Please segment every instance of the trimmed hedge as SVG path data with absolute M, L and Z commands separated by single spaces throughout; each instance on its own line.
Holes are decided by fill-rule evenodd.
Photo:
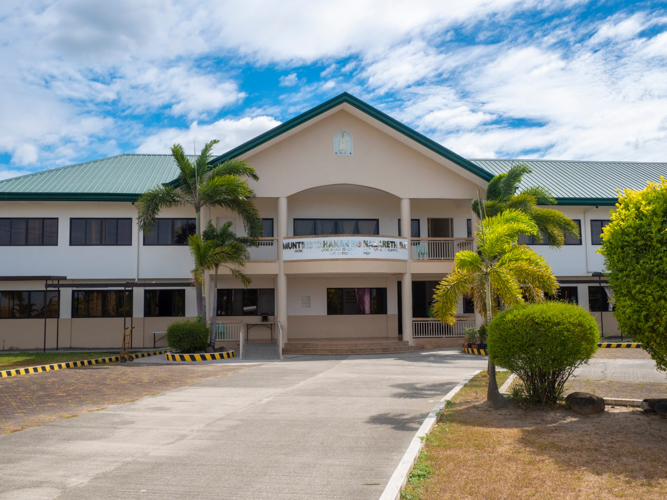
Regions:
M 204 324 L 197 320 L 182 320 L 172 323 L 167 330 L 167 339 L 170 347 L 178 350 L 183 353 L 192 353 L 204 351 L 208 345 L 209 339 L 209 328 Z
M 490 360 L 495 364 L 508 369 L 515 374 L 523 381 L 525 392 L 528 402 L 546 404 L 555 403 L 562 394 L 566 382 L 576 368 L 589 360 L 596 350 L 599 337 L 597 323 L 589 313 L 576 305 L 559 302 L 545 302 L 515 306 L 497 315 L 489 325 L 487 342 Z

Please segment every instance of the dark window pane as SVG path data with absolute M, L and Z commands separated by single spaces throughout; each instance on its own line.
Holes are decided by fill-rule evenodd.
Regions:
M 418 219 L 416 219 L 411 220 L 411 237 L 414 238 L 419 238 L 420 236 L 420 220 Z M 376 230 L 373 234 L 379 234 L 379 227 L 378 221 L 375 221 L 376 225 Z
M 243 292 L 243 315 L 257 316 L 259 314 L 258 309 L 258 289 L 244 289 Z
M 375 235 L 379 234 L 379 222 L 376 220 L 358 220 L 358 233 L 364 235 Z M 413 230 L 412 225 L 410 230 Z
M 0 293 L 0 318 L 12 318 L 13 302 L 13 293 L 11 292 L 5 291 Z
M 263 229 L 263 237 L 272 237 L 274 236 L 273 225 L 273 219 L 262 219 Z
M 387 290 L 384 288 L 371 288 L 371 314 L 387 314 Z
M 576 238 L 567 234 L 564 235 L 565 243 L 565 245 L 581 245 L 582 240 L 581 239 L 581 221 L 579 220 L 573 220 L 577 225 L 579 229 L 579 233 L 580 237 Z
M 102 245 L 102 219 L 86 219 L 86 245 Z
M 195 220 L 191 219 L 174 219 L 174 237 L 173 244 L 188 245 L 189 236 L 196 234 L 196 224 Z
M 11 224 L 11 246 L 21 246 L 26 244 L 27 228 L 27 219 L 12 219 Z
M 59 291 L 47 291 L 46 294 L 46 313 L 48 318 L 55 318 L 59 317 Z
M 159 311 L 157 307 L 157 297 L 158 291 L 154 290 L 146 290 L 144 293 L 144 317 L 154 317 L 158 315 Z
M 5 245 L 10 245 L 11 239 L 11 219 L 6 218 L 2 218 L 0 221 L 0 245 L 7 246 Z
M 144 245 L 157 245 L 158 243 L 158 235 L 157 222 L 148 233 L 144 233 Z
M 232 316 L 232 291 L 227 289 L 219 289 L 217 292 L 217 316 Z
M 610 220 L 591 220 L 591 243 L 594 245 L 602 245 L 602 236 L 603 228 L 609 224 Z
M 170 245 L 174 243 L 173 238 L 173 227 L 174 219 L 158 219 L 158 245 Z
M 304 236 L 315 235 L 315 221 L 311 219 L 294 219 L 294 236 Z
M 27 245 L 43 245 L 43 219 L 27 219 Z
M 357 222 L 356 220 L 337 220 L 337 234 L 351 235 L 355 234 L 359 234 Z
M 70 245 L 86 245 L 86 219 L 70 219 Z
M 332 235 L 336 234 L 336 221 L 332 219 L 319 219 L 315 221 L 315 235 Z
M 463 313 L 467 314 L 471 314 L 475 312 L 474 306 L 474 302 L 472 298 L 467 296 L 464 296 L 463 301 Z
M 29 317 L 30 313 L 30 309 L 29 292 L 13 292 L 14 296 L 13 312 L 12 317 L 17 318 L 25 318 Z
M 608 301 L 609 299 L 604 287 L 594 286 L 588 286 L 589 294 L 589 311 L 594 312 L 609 311 L 609 305 Z
M 43 226 L 43 245 L 58 245 L 58 219 L 52 218 L 48 219 L 44 219 Z
M 357 296 L 356 289 L 352 288 L 344 288 L 343 291 L 343 314 L 349 315 L 358 313 L 357 302 Z
M 275 316 L 275 294 L 274 289 L 258 289 L 258 310 L 259 314 L 267 314 L 270 316 Z
M 103 304 L 104 296 L 103 292 L 95 291 L 91 291 L 89 292 L 81 292 L 86 303 L 87 307 L 87 313 L 85 317 L 103 317 Z
M 44 308 L 45 292 L 40 291 L 38 292 L 30 292 L 29 317 L 36 318 L 44 318 Z
M 466 223 L 467 229 L 467 238 L 472 238 L 473 233 L 472 226 L 472 219 L 467 219 Z
M 243 304 L 244 295 L 243 290 L 239 289 L 231 289 L 232 305 L 232 316 L 243 316 L 244 312 L 243 313 L 244 302 Z
M 74 318 L 87 316 L 87 311 L 84 293 L 85 292 L 75 291 L 74 290 L 72 298 L 72 317 Z
M 339 315 L 343 313 L 342 302 L 342 289 L 327 289 L 327 315 Z
M 117 232 L 117 245 L 132 245 L 132 219 L 118 219 Z
M 172 316 L 178 316 L 182 317 L 185 316 L 185 290 L 172 290 Z
M 518 243 L 520 244 L 527 245 L 531 245 L 532 243 L 532 237 L 527 235 L 519 235 L 518 239 Z
M 538 241 L 539 238 L 532 238 L 532 244 L 535 245 L 548 245 L 548 240 L 546 234 L 542 232 L 540 232 L 541 239 L 542 240 Z
M 103 229 L 103 240 L 102 244 L 107 245 L 117 245 L 117 219 L 106 219 L 102 221 Z

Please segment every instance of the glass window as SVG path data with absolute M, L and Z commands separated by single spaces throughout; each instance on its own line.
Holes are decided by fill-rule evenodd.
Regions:
M 573 223 L 574 222 L 578 225 L 579 233 L 579 238 L 574 237 L 566 234 L 564 236 L 565 239 L 564 244 L 567 245 L 580 245 L 582 244 L 581 235 L 581 220 L 575 219 L 573 219 Z
M 47 317 L 52 318 L 58 317 L 59 309 L 59 295 L 57 291 L 5 291 L 0 293 L 0 318 L 43 318 L 45 311 L 45 299 L 48 299 L 48 304 L 46 308 Z
M 413 318 L 425 318 L 432 317 L 432 310 L 433 296 L 439 281 L 413 281 L 412 286 L 413 310 Z
M 387 314 L 387 292 L 386 288 L 329 288 L 327 291 L 327 315 L 386 314 Z
M 356 234 L 371 235 L 375 235 L 379 234 L 379 219 L 294 219 L 294 236 L 329 235 L 352 235 Z
M 133 295 L 132 290 L 128 290 L 124 298 L 122 290 L 89 291 L 73 291 L 72 304 L 72 318 L 79 318 L 110 317 L 123 317 L 124 315 L 128 317 L 132 316 L 132 303 Z
M 591 220 L 591 241 L 592 245 L 602 245 L 602 234 L 603 230 L 610 222 L 610 220 Z
M 58 218 L 53 218 L 48 219 L 40 218 L 0 218 L 0 245 L 5 246 L 32 246 L 57 245 L 57 229 Z
M 578 304 L 578 290 L 577 286 L 565 286 L 559 288 L 555 296 L 547 296 L 548 299 L 552 299 L 564 301 L 569 303 Z
M 259 316 L 265 313 L 271 316 L 275 316 L 275 293 L 274 289 L 219 289 L 217 296 L 217 316 Z
M 146 290 L 144 301 L 144 317 L 180 317 L 185 316 L 185 290 Z
M 463 313 L 467 314 L 471 314 L 475 313 L 474 301 L 473 301 L 472 297 L 467 296 L 463 296 Z
M 319 219 L 314 221 L 315 223 L 315 235 L 333 235 L 337 234 L 336 221 L 332 219 Z
M 467 238 L 472 238 L 473 236 L 472 223 L 472 219 L 467 219 L 466 223 L 467 231 Z
M 610 300 L 604 286 L 603 287 L 597 286 L 588 286 L 589 298 L 589 311 L 594 312 L 610 311 L 612 309 L 610 306 Z
M 271 218 L 263 218 L 262 221 L 263 228 L 263 232 L 262 236 L 265 237 L 273 237 L 274 235 L 273 219 Z
M 143 241 L 145 245 L 187 245 L 190 236 L 196 234 L 196 220 L 183 218 L 176 219 L 166 218 L 159 218 L 150 231 L 144 233 Z
M 119 219 L 117 218 L 70 218 L 70 246 L 102 246 L 131 245 L 132 219 L 128 218 Z

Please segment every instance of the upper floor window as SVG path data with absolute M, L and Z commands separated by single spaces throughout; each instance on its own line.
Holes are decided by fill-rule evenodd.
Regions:
M 364 235 L 379 235 L 379 219 L 294 219 L 294 236 L 327 235 L 353 235 L 357 234 Z
M 144 245 L 187 245 L 189 236 L 196 234 L 196 220 L 183 218 L 158 218 L 156 223 L 149 232 L 144 233 Z
M 472 223 L 472 219 L 467 219 L 466 222 L 466 230 L 467 238 L 472 238 L 473 236 L 473 230 Z
M 72 318 L 116 317 L 132 317 L 132 306 L 133 294 L 131 289 L 127 291 L 125 297 L 123 295 L 123 290 L 107 290 L 99 291 L 87 290 L 85 291 L 73 291 L 72 298 Z
M 603 230 L 610 222 L 610 220 L 591 220 L 591 245 L 602 245 L 602 234 Z
M 573 219 L 573 223 L 574 221 L 577 225 L 578 227 L 579 237 L 578 238 L 565 234 L 564 237 L 565 241 L 564 242 L 565 245 L 580 245 L 582 244 L 581 235 L 581 220 L 577 219 Z
M 53 246 L 58 245 L 58 218 L 0 218 L 0 246 L 41 246 L 46 245 Z
M 341 129 L 335 133 L 334 138 L 334 154 L 339 155 L 353 155 L 353 137 L 351 133 L 347 130 Z
M 264 218 L 263 220 L 262 218 L 263 230 L 263 237 L 273 237 L 274 235 L 274 220 L 271 218 Z
M 98 245 L 103 246 L 128 245 L 132 244 L 132 218 L 70 218 L 70 246 L 83 246 Z
M 0 318 L 43 318 L 46 310 L 46 318 L 55 318 L 59 317 L 59 295 L 58 291 L 4 291 L 0 293 Z
M 145 290 L 144 301 L 144 317 L 181 317 L 185 316 L 185 289 L 176 290 L 170 289 L 164 290 Z
M 419 238 L 420 236 L 420 219 L 411 219 L 411 238 Z M 401 225 L 401 219 L 398 219 L 398 237 L 402 236 Z
M 540 242 L 535 238 L 531 236 L 525 235 L 520 235 L 518 241 L 519 244 L 532 245 L 548 245 L 547 236 L 542 232 L 541 235 L 542 237 Z M 581 245 L 581 238 L 582 237 L 577 238 L 564 234 L 564 245 Z M 581 220 L 578 219 L 572 219 L 577 224 L 579 228 L 579 233 L 581 237 Z

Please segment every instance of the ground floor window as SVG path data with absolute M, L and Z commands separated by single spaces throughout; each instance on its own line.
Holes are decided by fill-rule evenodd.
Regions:
M 559 288 L 555 296 L 546 297 L 553 300 L 557 300 L 564 301 L 569 303 L 578 304 L 578 288 L 575 286 L 567 286 Z
M 131 290 L 127 291 L 125 297 L 123 295 L 123 290 L 117 290 L 87 291 L 74 291 L 72 297 L 72 318 L 81 318 L 112 317 L 132 316 L 132 306 L 133 294 Z
M 144 317 L 180 317 L 185 316 L 185 289 L 178 290 L 146 290 L 144 298 Z
M 4 291 L 0 293 L 0 318 L 44 318 L 44 313 L 49 318 L 55 318 L 59 317 L 59 293 L 56 291 Z
M 274 289 L 218 289 L 217 297 L 217 316 L 259 316 L 266 313 L 270 316 L 275 316 L 275 293 Z
M 589 298 L 589 311 L 594 312 L 605 312 L 613 310 L 611 302 L 611 289 L 607 286 L 588 286 Z
M 412 281 L 412 311 L 413 318 L 424 318 L 433 317 L 432 306 L 435 290 L 439 282 L 437 281 Z
M 386 314 L 387 314 L 387 288 L 327 288 L 327 315 Z

